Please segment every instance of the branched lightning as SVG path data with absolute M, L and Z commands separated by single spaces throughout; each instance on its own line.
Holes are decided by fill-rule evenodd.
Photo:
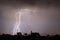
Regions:
M 23 14 L 24 13 L 30 13 L 31 10 L 27 8 L 24 9 L 20 10 L 19 12 L 15 14 L 16 22 L 15 26 L 13 30 L 13 35 L 14 35 L 18 32 L 20 32 L 20 27 L 19 29 L 20 25 L 21 13 Z

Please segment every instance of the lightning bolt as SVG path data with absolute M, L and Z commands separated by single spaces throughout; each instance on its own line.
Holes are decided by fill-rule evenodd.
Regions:
M 18 32 L 20 32 L 20 27 L 19 29 L 20 23 L 20 21 L 21 13 L 19 12 L 15 14 L 16 22 L 15 26 L 13 30 L 13 35 L 14 35 Z

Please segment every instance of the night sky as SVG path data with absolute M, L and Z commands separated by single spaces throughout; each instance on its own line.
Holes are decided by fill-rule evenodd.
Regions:
M 38 32 L 42 35 L 44 35 L 51 34 L 49 35 L 59 34 L 60 36 L 60 1 L 58 0 L 0 0 L 0 34 L 4 33 L 9 34 L 16 34 L 16 32 L 28 33 L 29 34 L 32 32 L 30 31 L 34 32 Z

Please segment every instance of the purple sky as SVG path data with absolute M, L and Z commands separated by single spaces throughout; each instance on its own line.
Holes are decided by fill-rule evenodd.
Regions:
M 0 16 L 1 14 L 0 19 L 0 34 L 4 33 L 13 34 L 13 32 L 17 33 L 16 32 L 16 28 L 19 30 L 17 31 L 23 32 L 21 33 L 26 33 L 30 34 L 31 31 L 35 32 L 39 32 L 41 35 L 52 34 L 60 34 L 60 7 L 59 3 L 60 5 L 59 1 L 49 1 L 51 0 L 47 1 L 42 0 L 44 1 L 26 1 L 28 0 L 24 1 L 25 0 L 21 1 L 16 1 L 12 0 L 14 1 L 6 1 L 4 2 L 3 0 L 0 4 Z M 18 25 L 20 27 L 18 28 L 17 27 Z M 13 31 L 14 29 L 15 31 Z

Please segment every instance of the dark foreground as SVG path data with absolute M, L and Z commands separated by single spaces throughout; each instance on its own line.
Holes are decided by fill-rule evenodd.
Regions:
M 59 35 L 49 36 L 50 35 L 44 36 L 40 36 L 40 34 L 38 33 L 32 33 L 28 35 L 26 32 L 23 36 L 21 33 L 17 33 L 17 35 L 13 35 L 5 34 L 0 35 L 0 40 L 60 40 L 60 36 Z

